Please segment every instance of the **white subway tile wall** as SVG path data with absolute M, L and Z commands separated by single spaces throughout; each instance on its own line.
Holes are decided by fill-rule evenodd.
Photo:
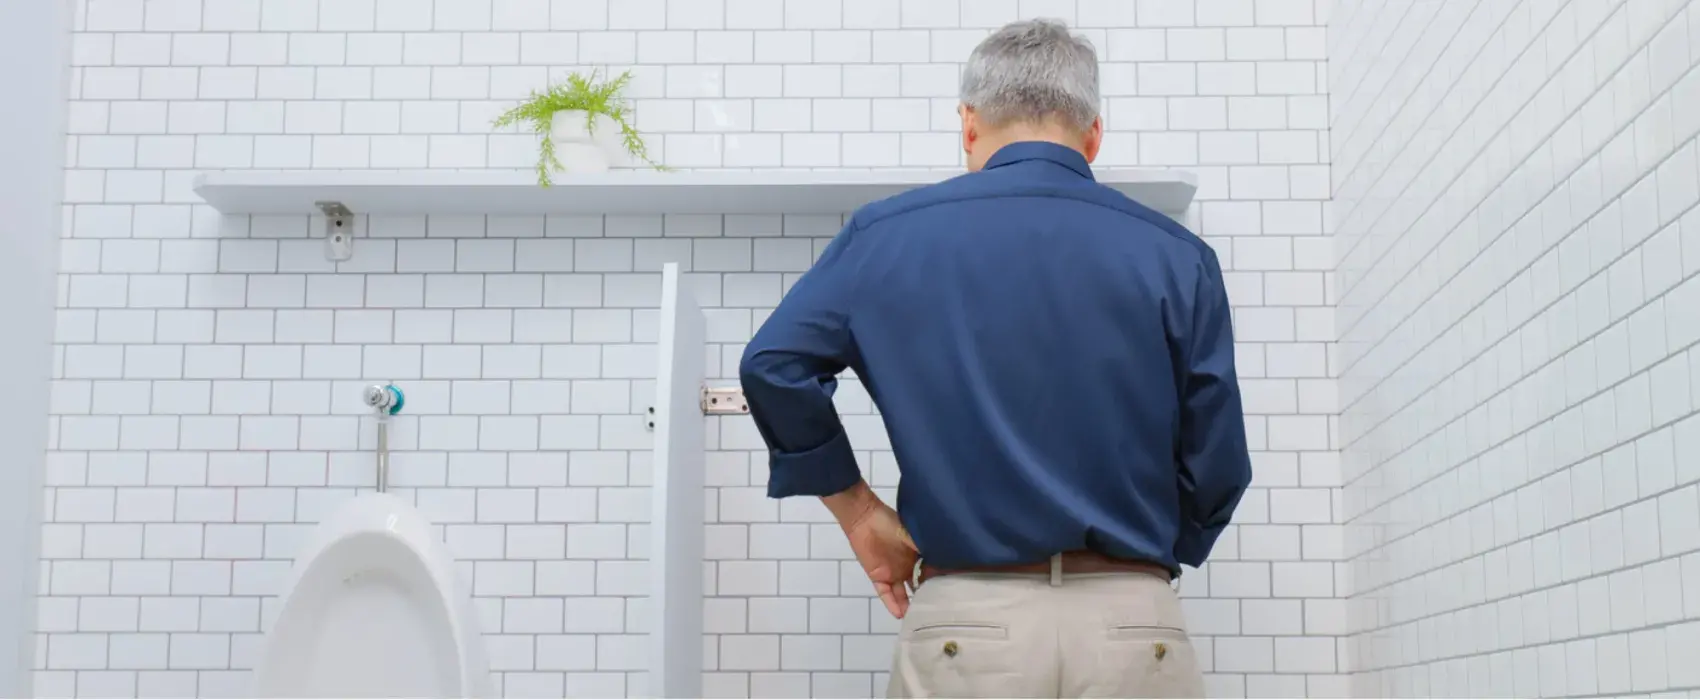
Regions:
M 1700 210 L 1695 136 L 1700 127 L 1700 8 L 1682 0 L 1449 0 L 1436 2 L 1343 2 L 1334 10 L 1329 40 L 1336 230 L 1340 236 L 1341 425 L 1348 534 L 1351 653 L 1355 692 L 1368 696 L 1528 697 L 1662 695 L 1691 698 L 1700 685 L 1700 456 Z
M 1345 548 L 1335 427 L 1333 247 L 1323 220 L 1331 185 L 1324 57 L 1328 0 L 630 0 L 77 0 L 58 349 L 44 534 L 38 695 L 242 697 L 298 542 L 328 512 L 374 481 L 373 424 L 359 397 L 363 384 L 394 380 L 409 396 L 394 433 L 393 491 L 416 501 L 445 537 L 476 600 L 501 692 L 513 698 L 643 694 L 650 404 L 661 263 L 680 262 L 707 312 L 710 378 L 731 383 L 744 342 L 842 224 L 842 216 L 514 217 L 362 217 L 353 260 L 326 262 L 317 217 L 217 215 L 189 191 L 195 174 L 210 169 L 527 169 L 535 158 L 535 136 L 491 130 L 490 119 L 529 91 L 589 67 L 634 71 L 630 94 L 654 155 L 675 168 L 961 168 L 955 85 L 970 48 L 991 29 L 1017 17 L 1061 17 L 1086 32 L 1100 50 L 1108 134 L 1100 165 L 1182 166 L 1199 174 L 1200 192 L 1185 221 L 1219 250 L 1232 297 L 1257 481 L 1209 566 L 1182 579 L 1187 612 L 1216 696 L 1345 696 Z M 819 503 L 765 499 L 765 450 L 747 418 L 709 418 L 705 691 L 715 696 L 868 697 L 883 693 L 895 629 Z M 898 471 L 868 395 L 851 381 L 837 398 L 869 479 L 884 490 L 896 485 Z

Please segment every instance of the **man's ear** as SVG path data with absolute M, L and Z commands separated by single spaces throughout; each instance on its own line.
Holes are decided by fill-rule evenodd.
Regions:
M 1087 132 L 1083 145 L 1083 152 L 1088 163 L 1092 163 L 1098 154 L 1102 144 L 1103 130 L 1103 120 L 1101 116 L 1094 120 Z
M 977 116 L 973 108 L 966 105 L 959 105 L 958 112 L 961 119 L 962 143 L 963 150 L 967 153 L 971 152 L 974 144 L 979 138 Z

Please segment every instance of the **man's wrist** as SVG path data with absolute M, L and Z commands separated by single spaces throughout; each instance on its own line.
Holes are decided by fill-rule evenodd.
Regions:
M 849 532 L 873 510 L 883 504 L 879 497 L 864 480 L 858 480 L 854 486 L 832 495 L 821 497 L 822 502 L 833 515 L 844 531 Z

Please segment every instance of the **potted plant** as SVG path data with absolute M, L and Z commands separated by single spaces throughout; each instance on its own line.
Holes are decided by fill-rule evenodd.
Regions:
M 553 85 L 542 92 L 534 91 L 526 101 L 500 115 L 493 123 L 497 129 L 523 123 L 541 136 L 539 158 L 536 168 L 539 185 L 551 185 L 551 173 L 558 171 L 578 173 L 606 171 L 615 157 L 629 156 L 634 162 L 641 162 L 661 170 L 649 157 L 643 140 L 632 124 L 633 113 L 622 93 L 632 77 L 629 71 L 610 80 L 599 81 L 596 74 L 571 73 L 565 83 Z

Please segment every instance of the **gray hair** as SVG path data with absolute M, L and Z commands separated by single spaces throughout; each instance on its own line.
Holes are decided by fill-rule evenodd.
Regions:
M 962 74 L 961 101 L 994 127 L 1014 122 L 1039 123 L 1051 118 L 1060 118 L 1067 124 L 1085 131 L 1099 114 L 1099 72 L 1094 47 L 1086 37 L 1071 34 L 1066 24 L 1056 20 L 1036 19 L 1011 22 L 987 37 L 974 49 Z

